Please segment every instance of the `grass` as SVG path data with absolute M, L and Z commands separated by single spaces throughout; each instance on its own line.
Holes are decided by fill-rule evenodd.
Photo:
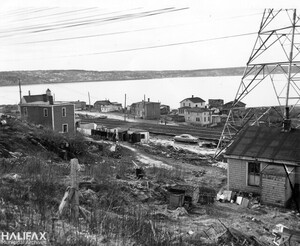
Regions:
M 146 169 L 146 174 L 154 177 L 157 181 L 157 182 L 162 183 L 169 181 L 167 180 L 178 181 L 184 181 L 184 172 L 182 168 L 178 168 L 178 167 L 171 169 L 165 169 L 154 166 Z

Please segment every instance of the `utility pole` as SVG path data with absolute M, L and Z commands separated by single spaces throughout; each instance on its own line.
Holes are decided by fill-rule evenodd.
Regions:
M 145 111 L 146 97 L 144 93 L 144 97 L 143 110 L 143 120 L 145 117 Z
M 124 121 L 126 121 L 126 110 L 127 112 L 126 107 L 126 95 L 125 93 L 125 97 L 124 108 Z
M 21 86 L 21 82 L 20 78 L 16 78 L 18 79 L 19 89 L 19 98 L 20 96 L 19 100 L 20 100 L 19 104 L 20 118 L 22 118 L 21 106 L 22 102 L 22 93 Z
M 20 78 L 18 78 L 19 86 L 19 92 L 20 102 L 20 106 L 22 103 L 22 95 L 21 86 L 21 82 Z
M 91 107 L 90 98 L 90 93 L 88 92 L 89 106 L 89 111 L 91 111 Z

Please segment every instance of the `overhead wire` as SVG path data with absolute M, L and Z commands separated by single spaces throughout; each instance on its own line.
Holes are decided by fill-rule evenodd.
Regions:
M 6 33 L 20 32 L 33 33 L 50 31 L 63 29 L 75 27 L 81 27 L 89 25 L 103 23 L 121 21 L 134 19 L 143 18 L 156 15 L 168 13 L 177 11 L 181 11 L 186 9 L 188 8 L 182 8 L 178 9 L 174 8 L 167 8 L 163 9 L 160 9 L 130 14 L 119 15 L 110 17 L 102 18 L 90 19 L 83 21 L 80 22 L 76 21 L 69 21 L 61 22 L 57 21 L 53 23 L 44 25 L 35 25 L 19 28 L 17 28 L 13 29 L 9 28 L 5 30 L 0 30 L 0 33 Z M 1 38 L 10 36 L 8 35 L 3 35 L 5 36 L 0 36 Z
M 167 25 L 169 26 L 166 26 L 154 27 L 130 30 L 113 32 L 96 34 L 86 35 L 75 36 L 63 38 L 58 38 L 42 40 L 35 41 L 19 42 L 15 43 L 11 43 L 8 45 L 17 44 L 31 44 L 44 43 L 51 42 L 64 41 L 77 39 L 90 38 L 102 36 L 106 36 L 113 35 L 128 33 L 134 32 L 138 32 L 152 30 L 164 28 L 168 27 L 172 27 L 172 25 Z M 243 16 L 241 16 L 235 16 L 231 18 L 239 18 Z M 251 14 L 245 16 L 257 15 L 258 13 L 254 14 Z M 179 25 L 173 25 L 177 27 Z
M 84 56 L 88 56 L 97 55 L 108 54 L 117 53 L 134 51 L 141 50 L 153 49 L 165 47 L 182 45 L 211 41 L 226 39 L 231 38 L 246 36 L 257 34 L 257 32 L 252 32 L 250 33 L 245 33 L 233 35 L 219 37 L 213 38 L 204 39 L 188 41 L 181 42 L 171 43 L 166 44 L 149 46 L 136 48 L 127 49 L 123 49 L 110 51 L 97 52 L 82 54 L 77 55 L 59 56 L 61 57 L 65 57 Z
M 23 35 L 24 34 L 30 34 L 38 32 L 46 32 L 51 30 L 55 30 L 66 29 L 80 26 L 84 26 L 93 24 L 110 23 L 114 21 L 125 21 L 133 19 L 137 19 L 160 14 L 164 14 L 176 11 L 181 11 L 189 8 L 179 8 L 169 7 L 171 8 L 166 8 L 127 14 L 119 15 L 103 18 L 90 19 L 89 20 L 90 16 L 82 16 L 82 19 L 86 19 L 88 20 L 77 22 L 73 20 L 75 19 L 70 19 L 62 21 L 58 21 L 51 23 L 47 25 L 40 25 L 23 27 L 23 29 L 18 29 L 24 31 Z M 117 53 L 151 49 L 174 46 L 190 44 L 224 39 L 233 38 L 252 35 L 258 33 L 254 32 L 249 33 L 244 33 L 226 36 L 195 40 L 171 43 L 149 46 L 125 49 L 113 50 L 79 54 L 61 56 L 57 56 L 56 58 L 67 57 L 88 56 Z M 137 32 L 156 29 L 163 28 L 162 26 L 156 27 L 145 28 L 130 30 L 96 34 L 75 36 L 71 37 L 67 37 L 50 39 L 46 40 L 29 41 L 14 43 L 17 44 L 33 44 L 49 42 L 65 41 L 67 40 L 88 38 L 101 36 L 122 34 L 125 33 Z M 77 10 L 72 11 L 67 11 L 56 13 L 64 16 L 64 15 L 68 13 L 76 13 Z M 243 16 L 234 16 L 228 18 L 238 18 Z M 92 8 L 86 8 L 87 11 L 94 9 Z M 45 16 L 43 17 L 50 17 L 52 13 Z M 248 16 L 252 15 L 256 15 L 260 13 L 253 14 L 249 14 Z M 108 14 L 112 14 L 110 13 L 102 13 L 103 15 Z M 34 28 L 32 30 L 27 28 Z

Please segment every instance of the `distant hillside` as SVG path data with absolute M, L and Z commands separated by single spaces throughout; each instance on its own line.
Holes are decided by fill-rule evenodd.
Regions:
M 244 68 L 242 67 L 235 67 L 233 68 L 203 69 L 195 70 L 177 70 L 155 71 L 96 71 L 74 70 L 46 70 L 26 71 L 22 71 L 0 72 L 0 86 L 17 85 L 19 78 L 23 85 L 26 84 L 33 84 L 56 83 L 78 82 L 101 81 L 130 80 L 164 78 L 187 77 L 202 77 L 225 76 L 239 76 L 243 74 Z

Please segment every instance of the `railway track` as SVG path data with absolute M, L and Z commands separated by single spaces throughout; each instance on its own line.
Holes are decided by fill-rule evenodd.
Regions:
M 143 129 L 148 131 L 153 134 L 173 136 L 183 134 L 190 134 L 203 140 L 218 141 L 221 135 L 221 129 L 211 129 L 202 127 L 190 126 L 182 126 L 164 125 L 151 123 L 139 122 L 131 122 L 113 119 L 99 119 L 82 119 L 81 122 L 84 123 L 95 123 L 98 125 L 102 125 L 109 128 L 114 128 L 118 127 L 123 128 L 132 128 Z

